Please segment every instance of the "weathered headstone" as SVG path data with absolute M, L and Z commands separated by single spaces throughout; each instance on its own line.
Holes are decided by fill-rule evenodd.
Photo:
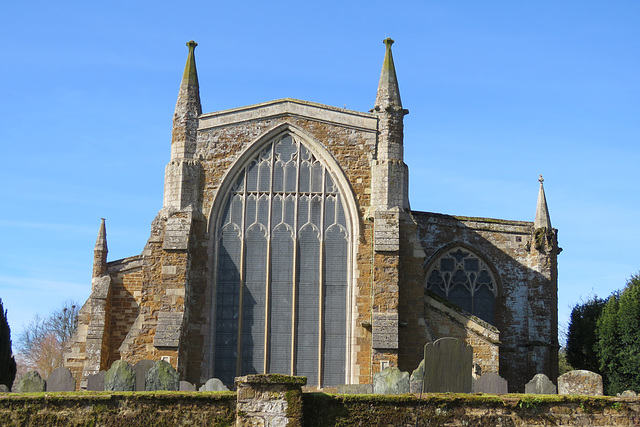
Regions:
M 416 370 L 413 371 L 410 377 L 410 393 L 421 393 L 422 389 L 424 374 L 424 359 L 422 359 Z
M 4 384 L 0 384 L 0 393 L 6 393 L 10 392 L 9 388 Z
M 153 365 L 154 366 L 155 361 L 147 359 L 142 359 L 136 363 L 133 367 L 136 377 L 135 391 L 146 391 L 145 381 L 146 375 Z
M 618 393 L 617 396 L 620 397 L 637 397 L 637 395 L 635 391 L 631 390 L 626 390 L 621 393 Z
M 601 375 L 587 370 L 574 370 L 561 375 L 558 379 L 558 394 L 575 394 L 582 395 L 603 396 L 603 384 Z
M 182 391 L 196 391 L 196 389 L 195 385 L 189 382 L 185 381 L 180 381 L 179 386 L 179 390 Z
M 229 391 L 229 390 L 219 379 L 215 378 L 211 378 L 203 385 L 199 388 L 199 391 Z
M 87 376 L 87 391 L 105 391 L 104 385 L 105 371 L 103 370 L 95 374 Z
M 508 393 L 508 384 L 506 380 L 502 378 L 498 373 L 490 372 L 485 374 L 474 380 L 474 387 L 473 391 L 477 393 L 500 394 L 504 394 Z
M 409 386 L 409 376 L 408 372 L 402 372 L 396 367 L 389 367 L 376 374 L 375 372 L 373 379 L 373 393 L 382 394 L 397 394 L 408 393 L 410 389 Z
M 177 372 L 169 362 L 162 360 L 158 360 L 154 364 L 147 372 L 145 378 L 145 391 L 165 390 L 174 391 L 179 390 L 179 376 Z
M 557 394 L 557 388 L 549 379 L 545 374 L 536 374 L 530 382 L 525 385 L 525 393 L 532 394 Z
M 126 362 L 122 360 L 119 360 L 114 362 L 109 370 L 105 373 L 104 382 L 104 391 L 134 391 L 136 382 L 135 377 L 135 373 L 132 367 Z
M 46 382 L 46 392 L 52 392 L 75 391 L 76 387 L 76 383 L 71 372 L 66 368 L 60 367 L 53 370 Z
M 45 380 L 41 378 L 40 374 L 36 371 L 30 371 L 20 378 L 15 387 L 15 391 L 19 393 L 44 392 L 46 388 L 46 384 Z
M 472 373 L 473 351 L 472 347 L 455 338 L 441 338 L 432 343 L 425 344 L 425 377 L 424 392 L 447 392 L 468 393 L 472 392 Z
M 369 394 L 373 393 L 373 384 L 349 384 L 347 385 L 338 385 L 337 390 L 337 394 Z

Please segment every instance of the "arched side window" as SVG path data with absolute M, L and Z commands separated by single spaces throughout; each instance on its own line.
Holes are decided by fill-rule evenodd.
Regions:
M 214 375 L 229 385 L 237 375 L 272 373 L 307 376 L 309 385 L 331 386 L 345 383 L 347 328 L 347 300 L 350 235 L 340 192 L 332 174 L 294 134 L 286 133 L 272 139 L 241 168 L 225 198 L 216 230 L 216 259 L 214 295 Z
M 444 252 L 430 267 L 426 277 L 426 288 L 460 307 L 470 313 L 492 324 L 494 323 L 494 301 L 497 294 L 496 282 L 490 269 L 483 260 L 468 250 L 460 247 L 455 247 Z

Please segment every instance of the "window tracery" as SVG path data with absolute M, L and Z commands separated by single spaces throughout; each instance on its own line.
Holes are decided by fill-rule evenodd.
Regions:
M 310 385 L 337 385 L 345 382 L 347 293 L 349 246 L 349 234 L 341 194 L 330 172 L 295 135 L 285 134 L 272 140 L 241 169 L 228 193 L 217 230 L 217 266 L 215 293 L 215 327 L 214 374 L 225 383 L 233 383 L 233 376 L 257 373 L 279 373 L 307 376 Z
M 492 324 L 494 320 L 494 301 L 497 294 L 496 282 L 489 267 L 477 256 L 471 252 L 460 247 L 456 247 L 445 252 L 434 262 L 427 273 L 426 288 L 462 308 L 468 312 Z

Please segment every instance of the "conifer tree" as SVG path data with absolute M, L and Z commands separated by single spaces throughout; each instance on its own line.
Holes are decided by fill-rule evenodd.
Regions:
M 596 334 L 596 330 L 597 322 L 607 301 L 596 296 L 594 296 L 587 301 L 575 305 L 572 310 L 568 329 L 566 349 L 566 361 L 575 369 L 582 369 L 600 373 L 600 366 L 599 359 L 595 351 L 595 346 L 597 341 Z
M 628 389 L 640 392 L 640 275 L 637 274 L 630 279 L 622 293 L 614 293 L 607 302 L 597 323 L 597 329 L 596 333 L 598 342 L 596 347 L 604 382 L 606 394 L 614 395 Z
M 17 369 L 15 359 L 12 353 L 11 344 L 11 334 L 9 325 L 7 319 L 7 311 L 4 310 L 2 301 L 0 298 L 0 384 L 4 384 L 11 390 Z

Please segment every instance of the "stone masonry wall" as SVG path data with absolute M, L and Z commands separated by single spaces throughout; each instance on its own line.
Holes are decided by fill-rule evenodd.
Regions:
M 551 320 L 557 307 L 557 292 L 555 278 L 543 274 L 531 262 L 533 243 L 533 224 L 529 222 L 460 217 L 431 213 L 413 212 L 419 225 L 420 240 L 427 256 L 427 262 L 436 259 L 440 251 L 454 245 L 460 245 L 472 251 L 494 269 L 493 273 L 497 282 L 498 294 L 495 300 L 495 325 L 500 333 L 500 375 L 509 381 L 510 392 L 524 391 L 525 383 L 537 373 L 546 373 L 554 382 L 558 372 L 553 371 L 539 372 L 545 368 L 540 364 L 532 364 L 533 350 L 548 355 L 542 358 L 551 359 L 554 352 L 557 358 L 557 329 L 553 330 L 549 327 L 538 330 L 537 342 L 532 342 L 530 329 L 537 329 L 536 325 L 532 323 L 530 287 L 534 286 L 539 290 L 535 296 L 546 301 L 543 305 L 548 311 L 537 315 L 542 316 L 546 315 Z M 546 254 L 552 258 L 555 263 L 555 254 Z M 533 347 L 543 341 L 545 345 Z
M 287 124 L 299 129 L 320 143 L 340 167 L 350 185 L 348 197 L 353 197 L 356 205 L 355 220 L 360 230 L 351 230 L 356 264 L 353 269 L 353 285 L 356 289 L 355 294 L 353 321 L 355 326 L 351 349 L 352 365 L 351 379 L 356 382 L 370 383 L 372 379 L 372 357 L 370 328 L 371 320 L 372 223 L 365 219 L 370 202 L 371 184 L 371 172 L 370 165 L 376 150 L 375 118 L 365 113 L 357 113 L 357 120 L 368 120 L 374 127 L 368 129 L 356 126 L 341 125 L 322 120 L 286 114 L 278 117 L 257 118 L 239 123 L 207 128 L 207 118 L 201 119 L 196 156 L 200 159 L 203 170 L 202 198 L 198 207 L 209 219 L 209 230 L 207 235 L 196 235 L 195 248 L 209 247 L 205 260 L 203 251 L 198 251 L 194 262 L 205 266 L 204 278 L 190 281 L 189 292 L 202 298 L 193 298 L 190 307 L 192 318 L 200 322 L 199 330 L 194 327 L 190 334 L 205 344 L 189 350 L 187 356 L 190 364 L 198 364 L 197 368 L 205 377 L 209 364 L 205 353 L 210 346 L 209 339 L 210 312 L 211 268 L 213 262 L 213 241 L 208 240 L 208 236 L 213 236 L 216 219 L 211 211 L 215 198 L 225 176 L 244 151 L 248 149 L 259 137 L 280 125 Z M 345 110 L 328 108 L 330 114 L 334 112 L 347 116 L 352 113 Z M 397 364 L 395 357 L 390 363 Z M 195 366 L 189 369 L 196 370 Z

